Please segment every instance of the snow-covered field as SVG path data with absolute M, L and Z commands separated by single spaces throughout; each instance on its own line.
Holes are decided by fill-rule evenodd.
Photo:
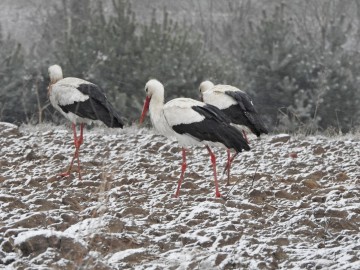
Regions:
M 232 186 L 225 186 L 225 177 L 221 180 L 220 188 L 223 198 L 215 198 L 211 164 L 205 148 L 193 148 L 188 150 L 188 167 L 179 199 L 173 198 L 181 166 L 181 152 L 177 144 L 155 134 L 150 129 L 131 127 L 121 130 L 94 128 L 86 131 L 82 148 L 83 180 L 79 181 L 75 172 L 68 179 L 55 176 L 66 169 L 73 153 L 72 133 L 69 127 L 44 125 L 34 127 L 24 126 L 18 129 L 8 124 L 0 123 L 0 268 L 11 269 L 360 269 L 360 138 L 356 136 L 330 138 L 316 137 L 265 136 L 261 140 L 251 139 L 252 150 L 241 154 L 234 163 L 232 171 Z M 215 148 L 218 159 L 219 178 L 225 163 L 226 151 Z

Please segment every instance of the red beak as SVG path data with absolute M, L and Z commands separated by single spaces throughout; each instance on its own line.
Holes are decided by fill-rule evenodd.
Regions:
M 145 101 L 144 104 L 140 120 L 140 124 L 142 124 L 143 121 L 149 108 L 149 105 L 151 98 L 147 96 Z

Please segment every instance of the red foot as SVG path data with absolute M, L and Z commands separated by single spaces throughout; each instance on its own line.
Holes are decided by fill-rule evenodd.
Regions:
M 76 137 L 74 140 L 74 144 L 77 149 L 81 148 L 80 147 L 83 143 L 83 138 L 79 136 L 80 137 Z
M 63 177 L 69 177 L 70 176 L 70 172 L 64 172 L 59 174 L 58 175 L 58 176 Z
M 222 197 L 221 196 L 220 192 L 216 192 L 216 197 L 218 198 Z
M 181 166 L 183 172 L 184 171 L 185 171 L 187 167 L 187 164 L 186 163 L 182 163 L 182 168 Z

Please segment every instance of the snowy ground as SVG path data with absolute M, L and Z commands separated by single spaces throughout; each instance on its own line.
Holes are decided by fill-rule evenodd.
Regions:
M 17 269 L 288 269 L 360 269 L 360 137 L 291 137 L 289 141 L 284 136 L 265 136 L 261 141 L 251 140 L 252 151 L 244 153 L 236 159 L 232 172 L 232 186 L 226 186 L 223 179 L 219 185 L 223 198 L 215 198 L 211 164 L 205 148 L 193 148 L 188 150 L 188 167 L 179 199 L 173 198 L 181 166 L 181 152 L 177 144 L 169 141 L 147 129 L 127 128 L 123 130 L 96 129 L 86 130 L 81 155 L 83 167 L 83 181 L 78 181 L 75 171 L 70 178 L 61 179 L 55 175 L 66 169 L 73 151 L 70 127 L 44 125 L 17 129 L 2 122 L 0 131 L 0 268 Z M 224 166 L 226 154 L 225 150 L 215 149 L 218 156 L 218 171 L 219 177 Z

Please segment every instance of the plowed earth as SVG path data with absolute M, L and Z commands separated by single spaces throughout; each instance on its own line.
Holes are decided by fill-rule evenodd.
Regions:
M 231 186 L 227 186 L 222 171 L 226 161 L 226 150 L 214 148 L 217 157 L 222 198 L 215 198 L 214 184 L 211 164 L 205 148 L 188 148 L 188 165 L 180 197 L 173 198 L 180 173 L 181 149 L 177 144 L 155 134 L 151 129 L 131 127 L 121 130 L 98 128 L 86 130 L 81 152 L 83 179 L 78 181 L 76 170 L 67 178 L 61 178 L 56 175 L 65 170 L 74 152 L 70 127 L 45 125 L 17 127 L 6 123 L 0 123 L 0 268 L 19 269 L 282 269 L 360 269 L 360 141 L 358 136 L 329 138 L 323 137 L 292 137 L 284 135 L 266 136 L 259 140 L 251 138 L 251 151 L 240 154 L 234 162 L 232 170 Z

